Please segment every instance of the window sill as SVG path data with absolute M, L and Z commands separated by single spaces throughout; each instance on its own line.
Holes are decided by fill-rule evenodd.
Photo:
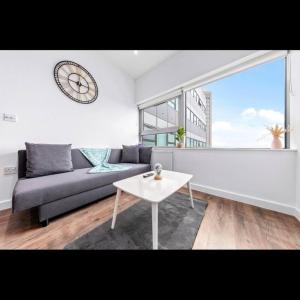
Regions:
M 167 150 L 190 151 L 263 151 L 282 152 L 296 152 L 299 150 L 295 149 L 281 149 L 261 148 L 187 148 L 167 147 L 154 147 L 152 148 L 156 151 L 157 149 L 158 151 L 162 150 L 163 151 Z

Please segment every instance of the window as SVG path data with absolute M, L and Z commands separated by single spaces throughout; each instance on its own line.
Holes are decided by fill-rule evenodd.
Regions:
M 200 88 L 211 95 L 213 105 L 211 109 L 212 117 L 211 123 L 212 128 L 211 147 L 250 148 L 269 148 L 271 143 L 272 138 L 265 127 L 277 124 L 286 128 L 285 113 L 285 85 L 286 77 L 285 70 L 286 58 L 280 58 L 253 67 L 203 86 Z M 282 141 L 285 146 L 285 136 Z
M 154 135 L 144 135 L 142 139 L 142 143 L 146 146 L 155 146 L 156 144 L 156 136 Z
M 178 128 L 178 120 L 179 116 L 178 111 L 178 105 L 179 97 L 173 98 L 153 106 L 146 108 L 142 110 L 142 125 L 141 140 L 144 145 L 153 146 L 164 147 L 168 146 L 173 147 L 176 145 L 175 137 L 175 133 Z
M 168 141 L 167 139 L 168 146 L 172 146 L 172 147 L 176 146 L 175 133 L 168 133 Z
M 288 119 L 286 115 L 286 86 L 286 57 L 284 56 L 251 66 L 249 64 L 241 71 L 234 73 L 230 70 L 231 74 L 220 79 L 220 74 L 217 80 L 182 91 L 180 96 L 173 97 L 141 110 L 141 126 L 140 131 L 141 141 L 147 145 L 166 147 L 172 147 L 176 146 L 175 133 L 179 126 L 184 126 L 186 133 L 185 146 L 201 148 L 206 147 L 251 148 L 270 148 L 272 138 L 265 127 L 277 124 L 284 127 L 288 127 Z M 288 137 L 284 136 L 282 140 L 284 146 L 288 147 Z
M 175 99 L 171 99 L 173 100 L 170 100 L 167 102 L 170 107 L 174 110 L 178 111 L 178 101 Z

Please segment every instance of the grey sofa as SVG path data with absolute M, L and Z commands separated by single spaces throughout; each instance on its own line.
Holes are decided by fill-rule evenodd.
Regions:
M 92 166 L 88 160 L 83 156 L 79 149 L 72 149 L 71 153 L 74 171 L 63 173 L 32 178 L 26 178 L 26 150 L 18 150 L 18 175 L 19 179 L 16 184 L 13 193 L 12 206 L 13 212 L 17 212 L 36 207 L 38 208 L 39 221 L 44 226 L 48 225 L 49 219 L 67 212 L 87 204 L 104 198 L 115 193 L 117 189 L 113 186 L 113 182 L 142 173 L 146 172 L 151 170 L 150 160 L 148 164 L 131 164 L 132 168 L 122 171 L 106 173 L 88 174 L 87 172 Z M 109 163 L 120 163 L 122 154 L 122 149 L 112 149 L 111 154 L 109 159 Z

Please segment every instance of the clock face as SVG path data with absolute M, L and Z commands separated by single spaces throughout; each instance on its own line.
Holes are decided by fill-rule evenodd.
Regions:
M 64 94 L 73 100 L 80 103 L 87 104 L 94 102 L 97 98 L 98 94 L 98 88 L 96 83 L 94 79 L 90 73 L 84 68 L 78 64 L 74 62 L 70 61 L 62 61 L 57 63 L 54 69 L 54 75 L 56 83 Z

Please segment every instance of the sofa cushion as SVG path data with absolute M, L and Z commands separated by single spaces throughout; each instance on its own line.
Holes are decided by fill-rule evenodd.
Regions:
M 117 164 L 121 162 L 122 153 L 122 149 L 111 149 L 111 153 L 109 158 L 108 163 L 113 164 Z
M 72 149 L 71 152 L 73 168 L 74 169 L 91 168 L 92 164 L 86 159 L 79 149 Z M 27 160 L 26 155 L 26 150 L 19 150 L 18 153 L 18 178 L 21 178 L 26 177 L 26 168 Z
M 139 163 L 139 147 L 138 145 L 134 145 L 130 146 L 123 145 L 122 156 L 121 162 L 124 163 Z
M 73 168 L 76 169 L 91 168 L 92 166 L 92 165 L 87 159 L 81 152 L 80 149 L 72 149 L 71 154 L 72 154 L 72 158 Z
M 41 144 L 25 143 L 26 147 L 27 162 L 26 169 L 26 177 L 35 177 L 58 173 L 73 171 L 73 167 L 71 153 L 71 144 Z
M 130 169 L 117 172 L 104 173 L 88 174 L 89 168 L 85 169 L 78 169 L 71 172 L 51 175 L 33 178 L 26 178 L 18 180 L 13 193 L 13 211 L 15 212 L 34 207 L 64 198 L 111 184 L 116 181 L 148 171 L 150 170 L 150 165 L 140 164 L 132 164 L 132 168 Z
M 139 163 L 150 164 L 151 161 L 152 147 L 149 147 L 139 146 Z

